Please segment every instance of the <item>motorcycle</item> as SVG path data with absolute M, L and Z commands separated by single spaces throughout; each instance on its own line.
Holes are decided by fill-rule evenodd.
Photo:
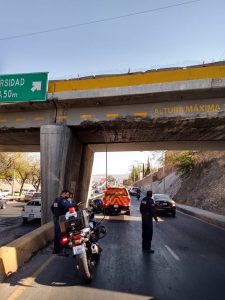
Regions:
M 139 192 L 138 191 L 136 195 L 138 202 L 140 199 L 141 193 Z
M 106 232 L 105 226 L 101 225 L 102 219 L 99 223 L 95 221 L 93 212 L 87 211 L 88 210 L 75 211 L 74 208 L 70 208 L 70 212 L 65 215 L 65 219 L 63 221 L 61 220 L 62 227 L 61 228 L 62 233 L 61 237 L 60 242 L 63 247 L 72 249 L 73 256 L 76 260 L 77 267 L 82 277 L 86 282 L 90 282 L 93 277 L 93 267 L 97 262 L 99 260 L 102 249 L 98 243 L 98 241 L 105 236 Z
M 98 213 L 103 213 L 104 208 L 103 203 L 101 199 L 94 199 L 90 201 L 90 207 L 91 207 L 93 212 Z

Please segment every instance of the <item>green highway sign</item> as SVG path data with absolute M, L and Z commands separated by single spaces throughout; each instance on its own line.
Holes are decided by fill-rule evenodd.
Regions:
M 48 80 L 48 73 L 27 73 L 23 74 L 0 75 L 0 102 L 16 102 L 37 101 L 45 101 L 47 96 Z

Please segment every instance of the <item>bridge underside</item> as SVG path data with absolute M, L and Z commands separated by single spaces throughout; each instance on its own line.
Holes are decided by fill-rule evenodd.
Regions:
M 119 119 L 111 121 L 91 122 L 84 122 L 79 126 L 70 126 L 70 128 L 81 144 L 89 145 L 93 152 L 98 152 L 105 151 L 106 142 L 108 146 L 108 151 L 135 151 L 169 149 L 173 150 L 190 149 L 196 150 L 200 149 L 211 150 L 225 150 L 225 116 L 216 117 L 212 117 L 190 119 L 178 117 L 174 118 L 140 119 L 136 118 L 124 119 Z M 0 129 L 0 151 L 11 152 L 9 151 L 20 152 L 40 152 L 40 128 L 30 128 L 28 129 Z
M 180 150 L 225 150 L 225 69 L 224 64 L 210 67 L 205 66 L 173 70 L 154 71 L 138 74 L 131 74 L 101 78 L 69 80 L 50 83 L 47 102 L 34 102 L 0 105 L 0 151 L 6 151 L 41 152 L 41 167 L 43 207 L 43 223 L 49 222 L 53 218 L 49 207 L 54 198 L 62 188 L 67 188 L 73 192 L 76 197 L 75 201 L 80 201 L 85 205 L 88 198 L 88 192 L 94 156 L 94 152 L 105 151 L 107 146 L 107 151 Z

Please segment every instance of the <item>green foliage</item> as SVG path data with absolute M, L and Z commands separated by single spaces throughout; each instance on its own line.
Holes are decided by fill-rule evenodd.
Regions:
M 29 178 L 36 191 L 39 189 L 41 181 L 40 172 L 40 163 L 38 161 L 34 161 L 31 166 L 30 174 Z
M 145 176 L 146 176 L 151 173 L 150 159 L 148 156 L 147 165 L 147 166 L 143 173 L 144 175 Z
M 115 183 L 116 181 L 116 177 L 115 179 L 112 175 L 108 175 L 107 180 L 109 183 Z
M 135 166 L 133 165 L 130 173 L 129 178 L 132 182 L 132 183 L 140 179 L 141 176 L 139 175 L 142 174 L 143 165 L 141 163 L 137 163 L 139 164 Z
M 19 180 L 21 184 L 20 193 L 21 193 L 23 186 L 25 182 L 31 182 L 37 191 L 38 187 L 39 189 L 40 181 L 40 164 L 39 160 L 33 158 L 33 157 L 26 153 L 6 153 L 0 152 L 0 174 L 1 174 L 0 178 L 6 180 L 10 183 L 12 182 L 14 174 L 15 172 L 15 178 Z
M 131 178 L 127 178 L 129 179 L 124 179 L 123 181 L 123 185 L 128 186 L 132 185 L 132 181 Z
M 13 164 L 13 160 L 11 156 L 7 153 L 0 152 L 0 179 L 4 179 L 8 181 L 12 180 L 11 179 L 12 174 L 11 169 Z
M 195 152 L 187 151 L 182 151 L 184 152 L 180 152 L 180 153 L 170 157 L 170 159 L 174 166 L 177 172 L 183 177 L 187 177 L 192 171 L 195 165 L 196 160 L 196 156 Z

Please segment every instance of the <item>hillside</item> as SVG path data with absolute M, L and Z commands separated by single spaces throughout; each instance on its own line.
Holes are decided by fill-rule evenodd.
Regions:
M 207 210 L 217 213 L 225 215 L 225 158 L 223 153 L 221 156 L 216 158 L 212 158 L 207 161 L 203 163 L 196 164 L 192 172 L 187 178 L 181 179 L 177 174 L 173 173 L 169 174 L 165 179 L 166 193 L 170 194 L 178 203 L 180 203 L 193 206 Z M 154 193 L 163 193 L 164 186 L 163 179 L 162 181 L 154 182 L 152 188 Z

